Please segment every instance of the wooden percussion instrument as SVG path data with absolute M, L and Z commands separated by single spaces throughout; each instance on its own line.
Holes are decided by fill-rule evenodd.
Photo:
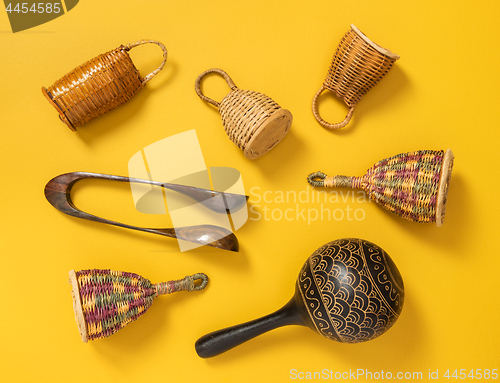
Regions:
M 195 348 L 200 357 L 207 358 L 215 356 L 275 328 L 288 325 L 299 325 L 306 326 L 328 339 L 346 343 L 357 343 L 371 340 L 385 333 L 398 319 L 404 303 L 404 287 L 402 278 L 395 264 L 385 251 L 373 243 L 360 239 L 340 239 L 326 244 L 315 251 L 307 260 L 300 271 L 295 286 L 295 294 L 287 304 L 274 313 L 252 321 L 211 333 L 200 338 L 196 343 Z

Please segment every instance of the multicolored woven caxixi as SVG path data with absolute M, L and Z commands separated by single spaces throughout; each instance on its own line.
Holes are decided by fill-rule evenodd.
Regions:
M 364 190 L 370 197 L 382 206 L 404 218 L 418 222 L 439 222 L 444 217 L 444 206 L 454 157 L 450 149 L 446 153 L 443 151 L 422 150 L 401 154 L 379 161 L 367 171 L 365 175 L 361 177 L 336 176 L 330 177 L 321 172 L 312 173 L 308 177 L 308 181 L 312 186 L 327 187 L 344 187 Z
M 169 294 L 174 292 L 200 290 L 205 287 L 208 279 L 205 274 L 197 274 L 178 280 L 154 284 L 144 277 L 133 273 L 119 271 L 92 269 L 94 270 L 70 271 L 70 281 L 73 285 L 73 296 L 75 300 L 75 314 L 79 323 L 80 331 L 84 342 L 88 339 L 93 340 L 106 337 L 116 332 L 146 312 L 153 302 L 154 298 L 159 295 Z M 197 279 L 201 279 L 202 283 L 198 286 L 193 282 Z M 79 315 L 83 319 L 79 321 Z

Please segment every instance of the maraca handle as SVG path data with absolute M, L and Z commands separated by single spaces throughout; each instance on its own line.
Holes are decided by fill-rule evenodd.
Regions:
M 203 358 L 208 358 L 216 356 L 229 350 L 257 336 L 279 327 L 289 325 L 300 325 L 307 326 L 300 314 L 295 301 L 294 296 L 285 306 L 273 313 L 252 321 L 213 332 L 206 335 L 200 338 L 196 341 L 195 348 L 198 355 Z

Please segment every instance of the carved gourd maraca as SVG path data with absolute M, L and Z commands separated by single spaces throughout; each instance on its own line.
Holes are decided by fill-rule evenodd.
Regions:
M 301 269 L 296 283 L 295 294 L 287 304 L 274 313 L 246 323 L 221 330 L 205 335 L 196 342 L 196 351 L 200 357 L 206 358 L 215 356 L 270 330 L 287 325 L 300 325 L 307 326 L 329 339 L 347 343 L 356 343 L 371 340 L 383 334 L 393 325 L 400 315 L 404 301 L 404 289 L 402 277 L 389 255 L 377 245 L 361 239 L 341 239 L 326 244 L 318 249 L 310 256 Z

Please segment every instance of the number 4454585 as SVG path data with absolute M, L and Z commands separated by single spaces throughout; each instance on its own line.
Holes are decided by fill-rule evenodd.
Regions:
M 443 376 L 449 379 L 451 378 L 460 379 L 498 379 L 498 369 L 483 369 L 485 370 L 479 369 L 471 369 L 469 372 L 465 369 L 455 369 L 454 371 L 447 369 Z
M 6 8 L 6 11 L 9 13 L 15 12 L 20 13 L 26 13 L 30 12 L 35 13 L 60 13 L 61 9 L 58 3 L 37 3 L 39 4 L 34 3 L 30 8 L 28 3 L 12 3 L 14 4 L 9 3 Z

